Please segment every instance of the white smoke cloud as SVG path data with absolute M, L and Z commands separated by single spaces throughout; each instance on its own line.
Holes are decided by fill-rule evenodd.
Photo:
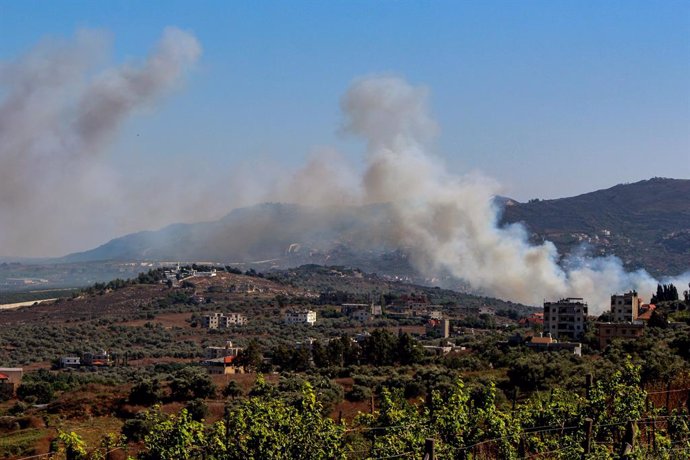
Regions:
M 591 313 L 598 312 L 605 308 L 612 293 L 635 289 L 641 292 L 652 292 L 657 282 L 643 270 L 630 273 L 625 271 L 620 260 L 614 257 L 600 258 L 574 257 L 569 260 L 568 269 L 562 268 L 556 248 L 550 241 L 540 245 L 530 245 L 525 229 L 520 225 L 499 226 L 499 211 L 492 200 L 499 190 L 497 182 L 478 174 L 460 176 L 449 173 L 441 159 L 429 152 L 437 127 L 428 110 L 426 88 L 413 86 L 400 78 L 387 76 L 366 78 L 354 82 L 342 99 L 346 131 L 363 138 L 367 145 L 366 168 L 361 180 L 361 188 L 351 196 L 359 196 L 362 203 L 390 203 L 396 215 L 396 227 L 389 230 L 399 244 L 409 249 L 412 261 L 424 273 L 447 271 L 470 284 L 475 291 L 538 306 L 544 299 L 556 299 L 568 296 L 584 297 L 590 304 Z M 299 175 L 310 175 L 306 168 Z
M 175 28 L 166 28 L 157 46 L 143 63 L 130 63 L 97 73 L 99 64 L 106 59 L 105 37 L 97 32 L 81 31 L 72 42 L 52 40 L 41 44 L 14 62 L 0 63 L 0 255 L 55 255 L 78 244 L 84 235 L 107 234 L 125 209 L 133 214 L 139 214 L 133 203 L 125 201 L 126 194 L 118 177 L 106 167 L 99 156 L 107 146 L 124 120 L 139 109 L 153 104 L 181 78 L 182 74 L 200 57 L 201 47 L 193 35 Z

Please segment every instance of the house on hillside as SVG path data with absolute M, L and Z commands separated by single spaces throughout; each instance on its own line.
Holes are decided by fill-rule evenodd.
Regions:
M 202 317 L 201 327 L 208 329 L 219 329 L 229 328 L 233 326 L 247 325 L 247 316 L 240 313 L 232 313 L 213 313 Z
M 299 324 L 314 325 L 316 322 L 316 312 L 311 310 L 292 310 L 287 312 L 286 313 L 284 319 L 285 324 Z
M 450 321 L 447 319 L 429 319 L 426 324 L 425 327 L 426 336 L 432 338 L 450 338 Z
M 16 389 L 21 383 L 23 375 L 23 368 L 0 368 L 0 400 L 9 399 L 14 396 Z
M 244 369 L 240 366 L 236 366 L 234 362 L 236 358 L 235 356 L 227 356 L 218 358 L 205 360 L 203 364 L 207 369 L 207 373 L 214 375 L 223 375 L 239 373 L 244 373 Z
M 582 356 L 582 348 L 580 343 L 572 342 L 560 342 L 553 338 L 549 334 L 545 336 L 541 335 L 538 337 L 533 337 L 525 343 L 527 347 L 536 351 L 550 352 L 551 351 L 568 351 L 578 356 Z
M 106 351 L 104 350 L 99 352 L 85 352 L 81 359 L 81 364 L 87 366 L 103 367 L 111 365 L 111 355 Z
M 81 363 L 81 359 L 79 357 L 75 356 L 64 356 L 60 358 L 60 363 L 59 361 L 60 368 L 76 368 L 80 367 Z
M 544 326 L 544 312 L 536 312 L 522 318 L 518 322 L 518 324 L 524 327 Z
M 635 339 L 644 335 L 645 324 L 630 323 L 596 322 L 595 327 L 600 349 L 603 349 L 610 344 L 613 339 Z
M 205 352 L 205 359 L 214 359 L 228 357 L 237 357 L 243 349 L 240 347 L 234 347 L 232 341 L 227 340 L 224 347 L 206 347 Z

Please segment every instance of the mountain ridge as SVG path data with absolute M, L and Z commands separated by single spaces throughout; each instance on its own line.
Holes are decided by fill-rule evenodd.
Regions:
M 275 266 L 283 268 L 309 263 L 335 263 L 354 266 L 370 270 L 379 268 L 381 257 L 398 254 L 398 269 L 408 272 L 399 248 L 386 237 L 385 226 L 395 225 L 395 219 L 386 204 L 360 206 L 346 206 L 328 210 L 288 203 L 264 203 L 259 205 L 235 209 L 219 220 L 192 224 L 171 224 L 157 231 L 144 231 L 121 236 L 91 250 L 70 254 L 58 260 L 68 262 L 81 262 L 101 260 L 200 260 L 248 263 L 273 260 Z M 505 197 L 496 197 L 496 204 L 501 208 L 500 225 L 522 222 L 527 229 L 533 242 L 552 241 L 563 255 L 585 247 L 594 255 L 615 255 L 621 258 L 628 269 L 645 268 L 654 275 L 680 273 L 690 268 L 690 180 L 653 178 L 629 184 L 622 184 L 572 197 L 546 200 L 531 200 L 524 204 Z

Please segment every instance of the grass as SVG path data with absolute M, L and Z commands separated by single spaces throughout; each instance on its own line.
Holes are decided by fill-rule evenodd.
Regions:
M 98 446 L 100 441 L 105 435 L 110 433 L 119 434 L 122 426 L 123 422 L 115 417 L 93 417 L 88 419 L 78 420 L 73 419 L 62 422 L 58 427 L 62 432 L 74 432 L 91 448 Z
M 35 448 L 39 441 L 47 436 L 50 430 L 46 429 L 30 428 L 0 435 L 0 457 L 7 457 L 25 455 L 31 455 L 35 453 Z

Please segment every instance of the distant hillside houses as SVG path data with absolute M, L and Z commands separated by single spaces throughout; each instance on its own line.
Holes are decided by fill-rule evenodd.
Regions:
M 299 324 L 314 325 L 316 322 L 316 312 L 312 310 L 290 310 L 285 313 L 284 323 L 289 325 L 294 324 Z
M 341 312 L 350 318 L 356 321 L 365 322 L 370 320 L 375 317 L 382 315 L 382 309 L 381 305 L 367 304 L 356 304 L 349 303 L 341 305 Z
M 239 313 L 221 313 L 218 312 L 210 314 L 202 316 L 201 328 L 209 329 L 223 329 L 237 326 L 246 325 L 248 321 L 246 315 Z
M 613 339 L 635 339 L 644 335 L 646 324 L 651 318 L 652 314 L 655 310 L 656 306 L 652 304 L 643 304 L 641 299 L 636 291 L 631 291 L 623 294 L 615 294 L 611 296 L 609 317 L 610 315 L 611 321 L 602 321 L 595 323 L 596 332 L 599 348 L 603 349 L 610 344 Z

